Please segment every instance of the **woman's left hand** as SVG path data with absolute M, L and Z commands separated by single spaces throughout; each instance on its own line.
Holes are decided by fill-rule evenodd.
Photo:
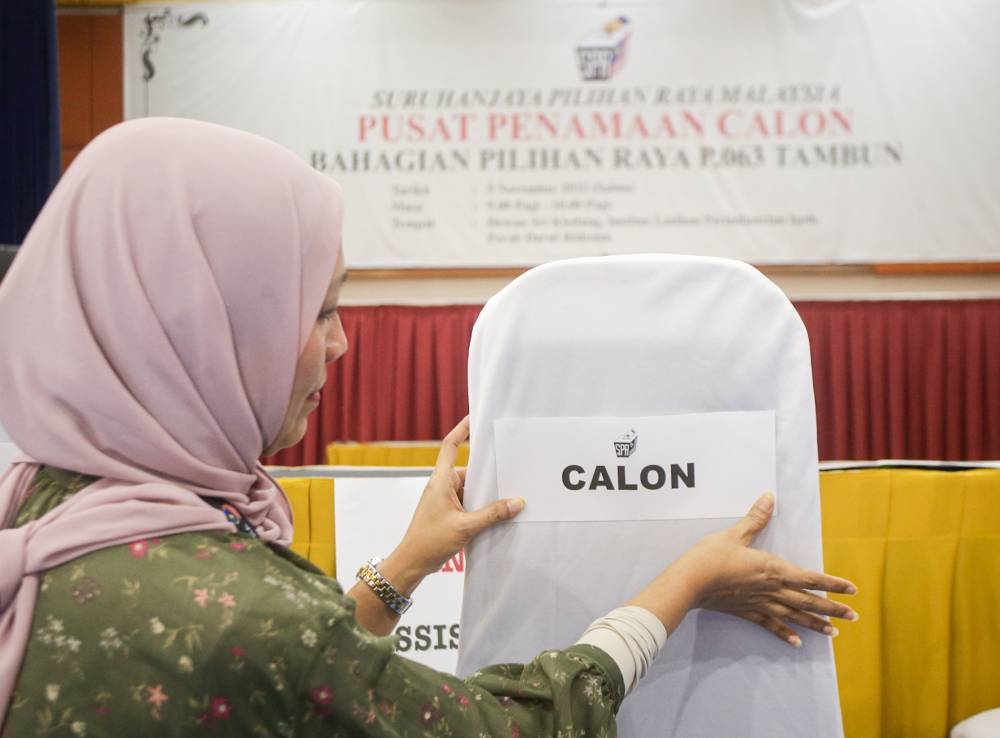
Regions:
M 463 505 L 465 470 L 454 467 L 460 445 L 469 438 L 469 421 L 467 416 L 444 438 L 435 468 L 428 482 L 401 543 L 379 566 L 379 570 L 400 593 L 409 597 L 425 576 L 440 570 L 446 561 L 460 551 L 480 533 L 490 526 L 514 517 L 523 509 L 524 500 L 519 498 L 500 499 L 476 511 L 466 511 Z M 357 602 L 356 614 L 358 621 L 371 631 L 383 635 L 391 633 L 399 617 L 380 601 L 367 585 L 359 582 L 349 593 Z
M 466 511 L 463 504 L 465 469 L 454 467 L 459 448 L 469 437 L 469 420 L 466 416 L 443 440 L 434 471 L 425 489 L 398 550 L 406 556 L 413 565 L 427 574 L 440 570 L 446 561 L 460 551 L 479 534 L 496 523 L 511 519 L 523 509 L 524 500 L 520 498 L 509 498 L 497 500 L 476 511 Z

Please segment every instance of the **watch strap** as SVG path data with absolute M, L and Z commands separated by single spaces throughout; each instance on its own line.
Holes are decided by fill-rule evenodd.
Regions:
M 368 585 L 384 604 L 399 615 L 404 614 L 411 606 L 413 602 L 412 598 L 407 598 L 394 587 L 377 568 L 382 559 L 374 557 L 363 564 L 357 572 L 356 578 Z

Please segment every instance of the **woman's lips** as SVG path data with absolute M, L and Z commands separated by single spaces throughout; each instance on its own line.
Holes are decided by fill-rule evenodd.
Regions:
M 320 402 L 321 392 L 318 390 L 308 396 L 307 399 L 309 401 L 317 404 Z

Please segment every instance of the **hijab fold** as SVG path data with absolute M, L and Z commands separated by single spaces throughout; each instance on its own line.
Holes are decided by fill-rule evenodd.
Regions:
M 0 421 L 23 452 L 0 479 L 0 686 L 0 722 L 2 726 L 28 641 L 40 579 L 47 570 L 100 548 L 184 532 L 234 529 L 222 513 L 200 498 L 219 497 L 239 509 L 265 541 L 288 545 L 292 535 L 291 511 L 283 492 L 256 460 L 280 432 L 298 360 L 321 306 L 340 250 L 341 200 L 339 187 L 280 146 L 248 133 L 190 120 L 151 118 L 119 124 L 97 137 L 74 161 L 41 211 L 0 289 Z M 92 475 L 99 479 L 41 517 L 18 528 L 11 528 L 40 464 Z

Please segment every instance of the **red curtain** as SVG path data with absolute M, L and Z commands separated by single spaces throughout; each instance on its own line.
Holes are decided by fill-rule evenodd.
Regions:
M 810 335 L 816 401 L 820 458 L 825 460 L 893 458 L 902 459 L 979 460 L 1000 458 L 1000 300 L 962 301 L 806 302 L 796 304 Z
M 904 459 L 980 460 L 1000 457 L 1000 300 L 805 302 L 796 304 L 810 336 L 817 410 L 819 453 L 821 460 Z M 440 439 L 467 411 L 466 361 L 471 331 L 481 305 L 436 307 L 343 307 L 341 313 L 350 345 L 347 355 L 331 367 L 322 403 L 311 420 L 308 433 L 300 444 L 266 460 L 267 464 L 296 465 L 324 463 L 326 443 L 348 440 L 361 442 Z

